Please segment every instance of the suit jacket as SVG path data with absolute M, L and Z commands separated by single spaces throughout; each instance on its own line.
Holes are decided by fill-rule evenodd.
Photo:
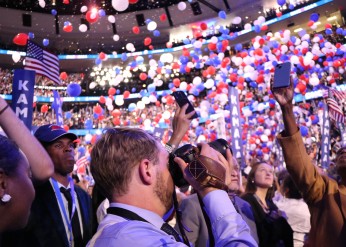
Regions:
M 193 194 L 181 201 L 180 210 L 182 210 L 182 220 L 184 225 L 193 232 L 185 232 L 190 242 L 194 244 L 195 247 L 207 247 L 209 239 L 207 225 L 206 225 L 202 210 L 198 199 L 197 194 Z M 258 244 L 258 239 L 256 227 L 254 220 L 254 217 L 252 213 L 251 207 L 248 203 L 235 195 L 234 200 L 235 207 L 249 227 L 251 235 L 255 240 Z M 180 232 L 178 225 L 179 224 L 175 224 L 175 229 Z
M 330 246 L 337 247 L 346 246 L 346 186 L 340 185 L 334 180 L 325 176 L 320 175 L 315 167 L 311 162 L 311 158 L 307 155 L 306 150 L 299 130 L 292 136 L 288 137 L 284 137 L 280 134 L 278 139 L 282 147 L 287 169 L 298 188 L 303 194 L 304 199 L 308 205 L 311 215 L 311 229 L 308 238 L 308 246 L 322 246 L 320 247 Z
M 34 201 L 32 205 L 31 212 L 28 224 L 23 230 L 7 233 L 3 235 L 3 246 L 19 247 L 23 246 L 34 247 L 65 247 L 69 246 L 68 238 L 65 229 L 62 216 L 59 207 L 53 188 L 49 180 L 43 184 L 35 188 L 36 194 Z M 85 246 L 91 238 L 93 233 L 92 228 L 92 219 L 91 200 L 89 195 L 79 187 L 75 185 L 75 190 L 78 200 L 82 217 L 83 227 L 83 241 Z

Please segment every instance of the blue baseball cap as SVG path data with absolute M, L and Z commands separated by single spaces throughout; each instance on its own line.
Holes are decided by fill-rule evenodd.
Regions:
M 52 124 L 49 124 L 41 126 L 35 131 L 34 136 L 41 142 L 49 143 L 54 141 L 58 139 L 58 138 L 65 137 L 69 138 L 74 141 L 75 140 L 78 138 L 75 134 L 66 132 L 66 130 L 60 126 L 58 125 Z

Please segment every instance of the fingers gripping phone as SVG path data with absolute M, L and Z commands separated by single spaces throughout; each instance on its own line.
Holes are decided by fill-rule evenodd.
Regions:
M 190 101 L 188 99 L 185 93 L 181 91 L 176 91 L 171 95 L 173 95 L 177 103 L 178 103 L 179 107 L 183 107 L 186 104 L 188 104 L 188 106 L 185 113 L 187 114 L 195 110 L 194 109 L 194 108 Z M 191 118 L 191 119 L 198 118 L 198 116 L 196 112 Z
M 290 79 L 291 63 L 289 62 L 284 62 L 286 63 L 278 64 L 275 66 L 274 77 L 273 88 L 282 88 L 289 87 L 290 83 Z

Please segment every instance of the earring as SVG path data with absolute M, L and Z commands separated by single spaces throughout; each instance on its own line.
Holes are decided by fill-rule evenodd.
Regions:
M 4 203 L 6 203 L 10 201 L 12 197 L 8 194 L 4 194 L 1 198 L 1 201 Z

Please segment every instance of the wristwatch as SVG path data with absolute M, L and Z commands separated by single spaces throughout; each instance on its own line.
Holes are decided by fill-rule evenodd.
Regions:
M 166 151 L 170 154 L 176 149 L 176 146 L 174 145 L 172 145 L 168 143 L 166 143 L 165 146 Z

